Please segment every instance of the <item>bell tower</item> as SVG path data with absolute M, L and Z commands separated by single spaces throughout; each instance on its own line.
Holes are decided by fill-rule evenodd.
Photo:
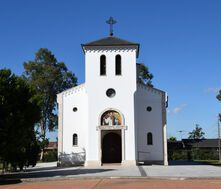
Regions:
M 108 83 L 115 83 L 116 81 L 122 83 L 124 86 L 128 81 L 133 82 L 129 84 L 136 84 L 136 59 L 139 54 L 139 44 L 122 39 L 113 36 L 113 24 L 118 23 L 111 17 L 105 22 L 110 25 L 109 36 L 104 38 L 81 45 L 85 55 L 85 71 L 86 83 L 90 88 L 92 82 L 102 82 L 101 84 L 107 86 Z
M 134 94 L 136 90 L 136 59 L 139 53 L 139 44 L 127 41 L 113 36 L 113 26 L 116 22 L 111 16 L 107 23 L 110 24 L 110 36 L 84 44 L 82 44 L 82 48 L 85 54 L 85 83 L 87 91 L 88 101 L 88 142 L 87 142 L 89 155 L 86 155 L 86 162 L 92 162 L 98 159 L 101 159 L 99 151 L 101 144 L 99 144 L 100 138 L 99 140 L 100 135 L 96 128 L 100 123 L 99 117 L 102 111 L 112 109 L 118 110 L 123 113 L 125 125 L 129 128 L 125 132 L 125 140 L 129 143 L 124 150 L 125 158 L 121 161 L 135 161 L 135 139 L 134 100 Z M 134 149 L 133 152 L 129 149 Z M 101 162 L 95 162 L 99 164 Z M 95 149 L 95 147 L 100 146 Z

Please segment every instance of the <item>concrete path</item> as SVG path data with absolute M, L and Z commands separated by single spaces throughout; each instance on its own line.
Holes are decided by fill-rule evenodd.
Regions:
M 221 167 L 219 167 L 208 165 L 180 165 L 178 166 L 142 166 L 141 169 L 143 169 L 145 172 L 147 177 L 164 178 L 221 178 Z
M 36 167 L 27 169 L 25 172 L 9 173 L 11 174 L 0 175 L 0 183 L 11 180 L 18 181 L 46 180 L 63 179 L 86 178 L 167 178 L 169 179 L 174 178 L 185 179 L 189 178 L 193 179 L 202 178 L 217 178 L 221 179 L 221 167 L 214 166 L 208 165 L 178 165 L 162 166 L 156 165 L 144 166 L 140 166 L 124 167 L 117 165 L 107 165 L 100 167 L 80 167 L 60 168 L 56 167 L 56 163 L 51 163 L 47 164 L 38 164 Z

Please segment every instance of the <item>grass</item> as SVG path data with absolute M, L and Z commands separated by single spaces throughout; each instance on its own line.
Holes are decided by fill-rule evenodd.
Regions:
M 194 160 L 197 162 L 208 163 L 206 164 L 217 166 L 221 166 L 221 161 L 217 160 Z

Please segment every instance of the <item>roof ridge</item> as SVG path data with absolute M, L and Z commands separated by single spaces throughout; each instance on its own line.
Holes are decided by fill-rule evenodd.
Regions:
M 94 41 L 92 41 L 81 45 L 84 46 L 98 46 L 113 45 L 119 46 L 120 45 L 139 45 L 139 43 L 132 42 L 124 39 L 122 39 L 118 37 L 112 36 L 107 36 L 109 37 L 105 37 Z
M 110 46 L 115 47 L 135 47 L 136 49 L 136 53 L 137 57 L 139 56 L 139 52 L 140 44 L 138 43 L 131 42 L 124 39 L 119 38 L 114 36 L 107 36 L 109 37 L 102 38 L 95 41 L 89 42 L 90 43 L 81 44 L 82 48 L 85 54 L 85 49 L 89 47 L 89 48 L 92 47 L 112 47 Z

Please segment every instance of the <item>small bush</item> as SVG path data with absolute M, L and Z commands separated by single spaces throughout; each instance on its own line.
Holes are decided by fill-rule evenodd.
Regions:
M 174 151 L 171 156 L 171 160 L 187 160 L 188 158 L 187 151 L 181 150 L 176 150 L 178 151 Z
M 168 159 L 171 160 L 217 160 L 218 158 L 218 152 L 215 150 L 205 149 L 193 148 L 195 149 L 185 150 L 174 150 L 168 151 Z
M 58 151 L 55 150 L 51 151 L 45 152 L 43 160 L 45 162 L 50 162 L 57 161 L 57 152 Z

